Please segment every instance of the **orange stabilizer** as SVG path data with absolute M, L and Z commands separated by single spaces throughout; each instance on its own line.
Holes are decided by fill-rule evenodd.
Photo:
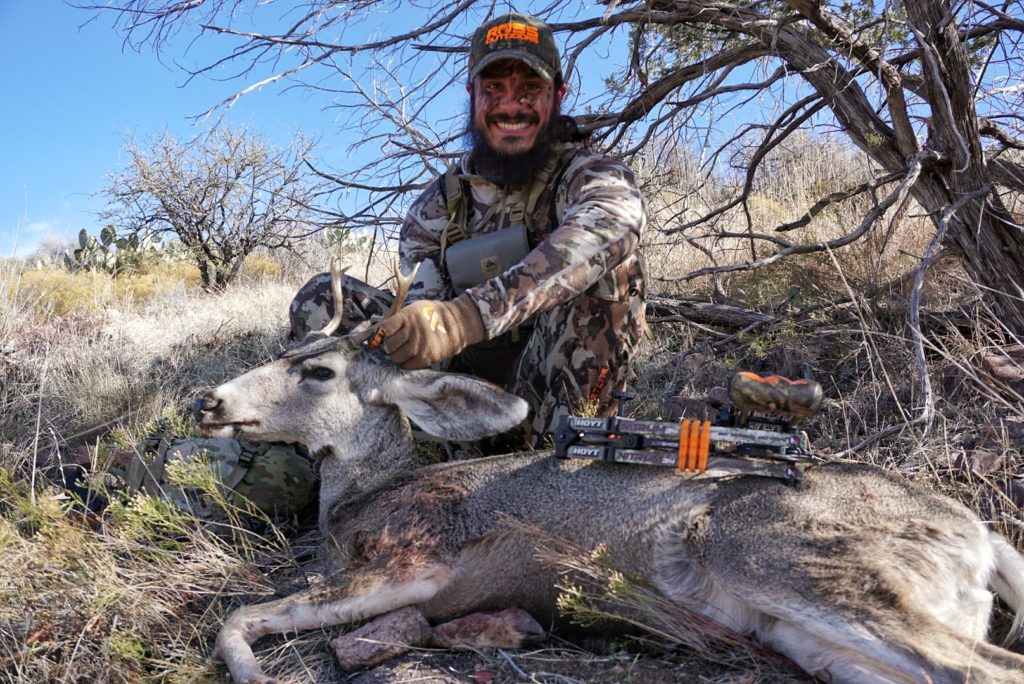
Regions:
M 748 371 L 739 371 L 738 374 L 751 381 L 761 383 L 772 384 L 777 383 L 791 385 L 805 385 L 810 383 L 805 379 L 793 380 L 783 376 L 774 374 L 766 376 L 762 376 L 756 373 Z
M 686 463 L 685 458 L 687 451 L 687 445 L 689 432 L 688 427 L 690 421 L 685 419 L 680 422 L 680 427 L 678 441 L 677 468 L 684 473 L 686 470 Z

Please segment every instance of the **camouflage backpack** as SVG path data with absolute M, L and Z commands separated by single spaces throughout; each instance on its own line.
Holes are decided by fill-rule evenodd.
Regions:
M 130 492 L 142 491 L 151 496 L 162 498 L 204 520 L 224 522 L 231 518 L 230 509 L 242 514 L 253 513 L 252 507 L 272 518 L 289 517 L 316 499 L 317 493 L 317 476 L 304 449 L 289 444 L 192 437 L 176 438 L 165 432 L 147 438 L 127 467 L 126 482 Z

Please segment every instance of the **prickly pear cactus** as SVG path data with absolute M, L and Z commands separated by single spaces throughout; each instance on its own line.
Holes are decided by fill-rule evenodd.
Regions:
M 70 253 L 64 252 L 64 265 L 70 272 L 81 271 L 104 272 L 115 276 L 141 271 L 147 260 L 158 256 L 159 248 L 159 237 L 147 231 L 141 235 L 134 233 L 127 237 L 118 238 L 115 227 L 108 225 L 100 230 L 99 241 L 84 229 L 78 235 L 79 247 Z

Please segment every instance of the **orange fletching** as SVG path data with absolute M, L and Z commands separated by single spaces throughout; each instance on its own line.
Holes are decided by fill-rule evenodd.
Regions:
M 699 452 L 698 471 L 701 473 L 706 472 L 710 448 L 711 422 L 706 420 L 702 423 L 700 432 L 698 452 Z
M 697 470 L 698 462 L 699 434 L 700 433 L 701 421 L 693 420 L 690 426 L 690 431 L 688 439 L 688 468 L 690 472 L 700 472 Z
M 680 471 L 685 472 L 687 467 L 686 460 L 688 436 L 689 436 L 689 425 L 690 421 L 685 419 L 680 422 L 680 427 L 678 443 L 677 462 L 677 467 Z

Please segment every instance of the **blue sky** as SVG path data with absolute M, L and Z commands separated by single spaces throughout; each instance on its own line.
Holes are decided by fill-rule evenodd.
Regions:
M 113 16 L 102 16 L 90 23 L 91 13 L 67 6 L 62 0 L 0 0 L 0 62 L 7 65 L 2 125 L 0 129 L 0 256 L 28 256 L 45 236 L 75 236 L 82 227 L 96 234 L 100 225 L 93 213 L 103 205 L 101 197 L 93 196 L 104 188 L 106 175 L 121 168 L 123 139 L 132 133 L 141 141 L 165 130 L 184 138 L 198 131 L 190 118 L 237 90 L 238 84 L 195 80 L 183 88 L 184 76 L 172 65 L 164 66 L 153 52 L 138 53 L 122 45 L 122 37 L 111 28 Z M 271 88 L 242 98 L 229 114 L 231 124 L 245 126 L 284 147 L 296 129 L 323 134 L 325 153 L 330 152 L 333 115 L 294 92 L 282 94 Z M 204 56 L 195 49 L 186 58 L 197 62 Z M 164 53 L 165 61 L 176 53 Z

